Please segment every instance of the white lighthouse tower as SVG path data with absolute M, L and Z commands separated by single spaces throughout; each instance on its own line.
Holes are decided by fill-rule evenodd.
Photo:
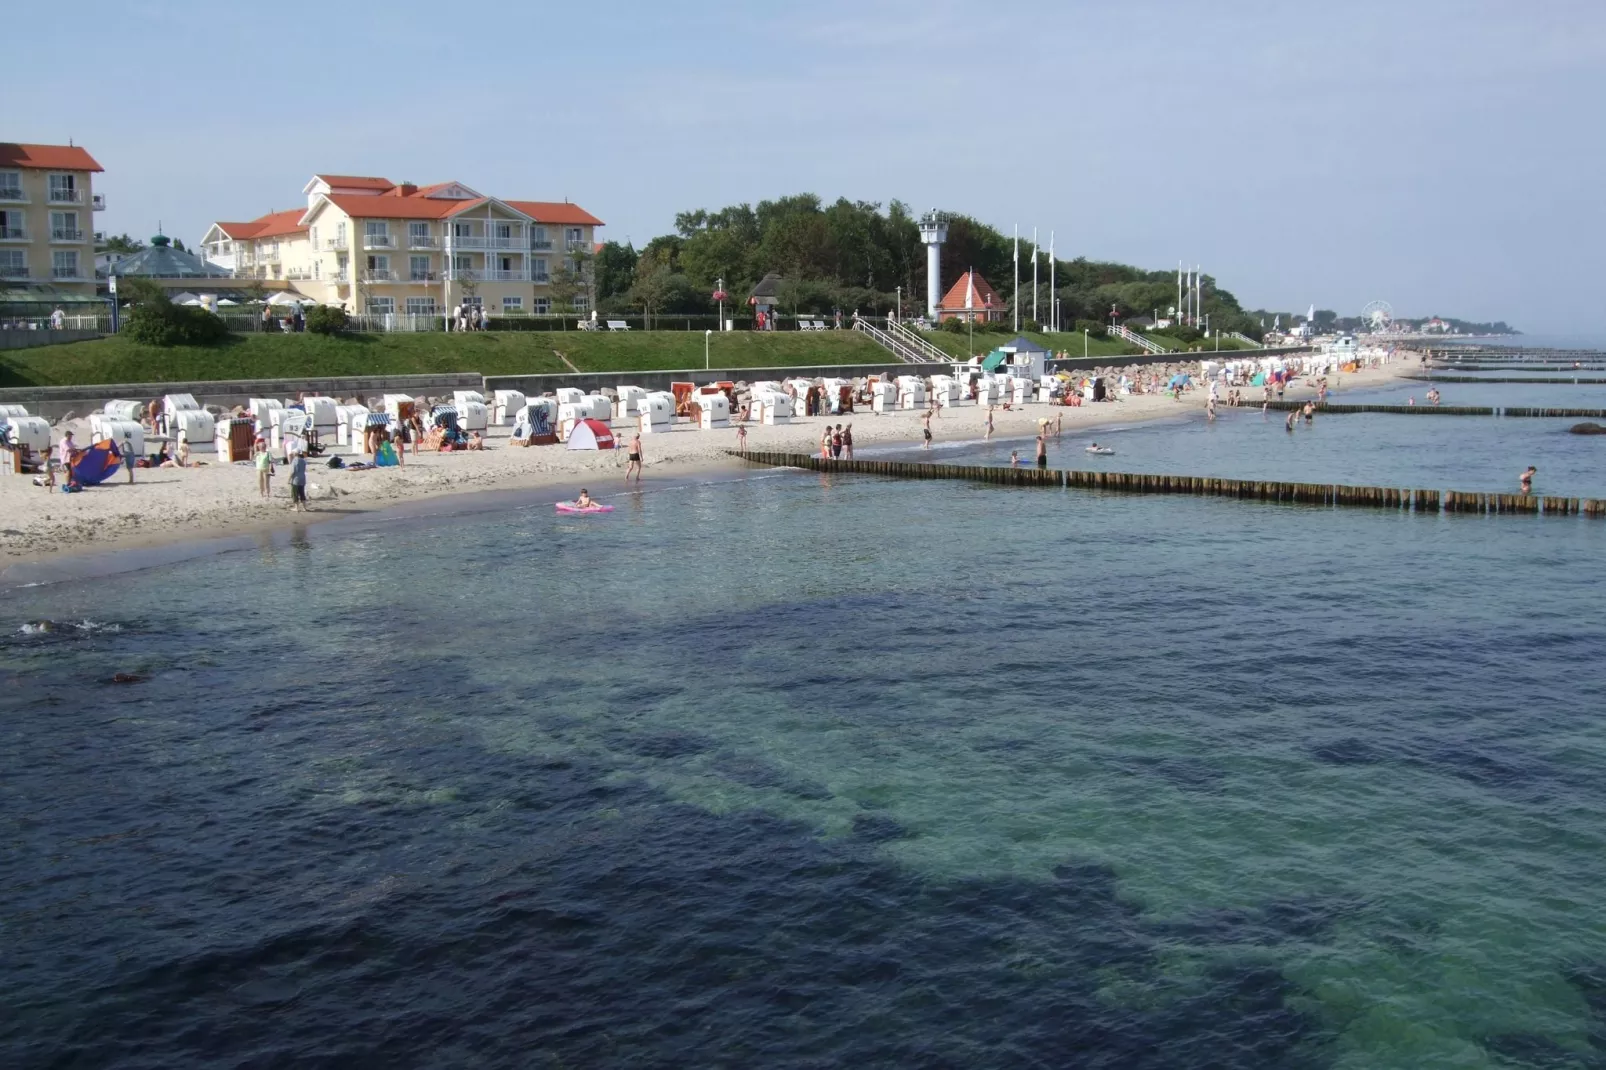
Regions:
M 941 247 L 946 241 L 948 230 L 948 221 L 934 209 L 922 216 L 919 222 L 919 231 L 927 253 L 927 317 L 934 325 L 938 319 L 938 304 L 941 298 Z

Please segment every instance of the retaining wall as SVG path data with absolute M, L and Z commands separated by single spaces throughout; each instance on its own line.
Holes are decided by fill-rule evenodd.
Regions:
M 11 350 L 91 340 L 102 337 L 103 333 L 96 330 L 43 330 L 0 330 L 0 350 Z

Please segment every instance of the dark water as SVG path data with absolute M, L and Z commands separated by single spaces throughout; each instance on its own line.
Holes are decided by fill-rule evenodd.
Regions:
M 1606 1057 L 1606 733 L 1600 722 L 1606 631 L 1596 582 L 1606 526 L 1411 516 L 786 475 L 623 496 L 611 516 L 558 519 L 547 505 L 265 540 L 252 549 L 100 579 L 6 592 L 0 666 L 0 1066 L 942 1067 L 1593 1067 Z

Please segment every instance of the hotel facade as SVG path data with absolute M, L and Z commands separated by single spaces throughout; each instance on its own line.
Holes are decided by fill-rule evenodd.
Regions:
M 92 177 L 103 169 L 82 147 L 0 143 L 0 283 L 8 289 L 35 288 L 46 301 L 51 292 L 95 297 L 95 256 L 93 212 L 104 209 L 103 198 L 92 190 Z
M 199 245 L 204 259 L 245 279 L 280 280 L 288 288 L 319 303 L 343 307 L 352 313 L 439 315 L 465 301 L 495 314 L 574 314 L 589 310 L 584 292 L 559 305 L 552 281 L 563 270 L 578 274 L 603 222 L 574 203 L 505 200 L 486 196 L 456 181 L 422 187 L 369 176 L 316 175 L 304 186 L 307 207 L 270 213 L 249 222 L 214 222 Z

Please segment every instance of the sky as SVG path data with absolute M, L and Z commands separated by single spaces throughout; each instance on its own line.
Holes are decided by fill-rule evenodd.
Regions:
M 106 169 L 94 185 L 109 201 L 96 229 L 197 240 L 210 224 L 305 204 L 301 189 L 314 172 L 380 175 L 421 184 L 453 178 L 494 197 L 575 201 L 608 223 L 602 237 L 641 244 L 672 229 L 675 213 L 803 192 L 969 214 L 1005 230 L 1055 232 L 1055 253 L 1162 268 L 1199 263 L 1248 308 L 1330 308 L 1347 315 L 1380 298 L 1402 316 L 1450 315 L 1554 334 L 1595 329 L 1606 256 L 1606 3 L 1601 0 L 1213 0 L 988 0 L 820 0 L 788 5 L 745 2 L 590 3 L 289 0 L 247 5 L 224 0 L 87 0 L 67 57 L 58 14 L 49 4 L 22 4 L 8 16 L 7 84 L 0 139 L 85 145 Z

